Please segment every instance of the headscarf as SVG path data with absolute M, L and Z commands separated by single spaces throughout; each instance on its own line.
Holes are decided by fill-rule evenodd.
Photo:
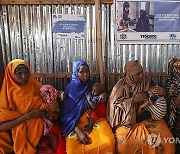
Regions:
M 131 60 L 133 61 L 130 61 L 126 64 L 124 68 L 125 72 L 124 71 L 124 76 L 126 76 L 126 80 L 127 79 L 129 83 L 133 83 L 134 82 L 132 78 L 132 76 L 140 72 L 143 72 L 143 69 L 140 63 L 136 60 Z
M 173 129 L 174 124 L 176 115 L 176 112 L 179 112 L 180 114 L 180 108 L 176 107 L 174 100 L 173 101 L 172 97 L 177 97 L 180 93 L 180 58 L 174 58 L 169 62 L 168 66 L 168 70 L 167 85 L 168 101 L 169 103 L 167 104 L 170 104 L 169 109 L 170 114 L 169 115 L 168 124 L 171 130 L 172 129 Z
M 93 82 L 90 78 L 90 76 L 86 82 L 82 82 L 79 78 L 78 76 L 78 72 L 81 66 L 85 65 L 86 66 L 89 68 L 88 64 L 83 60 L 78 60 L 74 63 L 73 68 L 72 75 L 70 83 L 67 86 L 65 90 L 66 97 L 64 101 L 61 104 L 61 123 L 62 133 L 65 138 L 74 128 L 75 128 L 78 121 L 82 114 L 89 108 L 90 108 L 89 104 L 86 99 L 85 97 L 85 93 L 88 93 L 90 90 L 93 84 Z
M 25 60 L 17 59 L 15 59 L 10 62 L 7 66 L 5 71 L 5 75 L 0 95 L 0 122 L 5 122 L 11 120 L 13 120 L 27 113 L 32 110 L 40 108 L 45 108 L 47 107 L 45 103 L 43 103 L 43 102 L 39 96 L 39 90 L 42 85 L 36 80 L 32 74 L 30 74 L 30 77 L 28 83 L 24 85 L 21 85 L 15 82 L 14 77 L 14 72 L 17 66 L 21 64 L 24 64 L 30 71 L 29 65 Z M 15 153 L 31 153 L 35 152 L 35 148 L 41 136 L 43 128 L 43 119 L 31 119 L 11 129 L 12 133 L 12 137 L 14 142 L 14 148 Z M 8 138 L 8 134 L 4 131 L 5 132 L 1 132 L 1 136 L 5 135 L 7 139 Z M 0 150 L 4 151 L 3 150 L 3 147 L 1 147 Z
M 134 115 L 132 114 L 137 114 L 134 112 L 136 111 L 131 109 L 134 108 L 134 104 L 132 102 L 134 96 L 138 93 L 144 92 L 149 90 L 150 79 L 148 76 L 144 75 L 143 74 L 143 79 L 141 83 L 134 83 L 133 78 L 132 80 L 132 75 L 136 74 L 142 71 L 142 67 L 140 63 L 136 60 L 131 60 L 133 61 L 130 61 L 126 64 L 124 69 L 125 69 L 124 75 L 122 77 L 116 84 L 113 88 L 109 97 L 109 99 L 107 105 L 107 118 L 112 128 L 122 124 L 123 118 L 126 122 L 127 115 L 128 117 L 129 115 L 132 117 L 132 121 L 131 124 L 135 123 L 135 121 L 136 115 Z M 126 111 L 122 111 L 126 109 L 124 108 L 128 109 Z M 130 112 L 131 112 L 132 115 L 130 115 Z M 122 116 L 124 117 L 119 117 Z
M 141 9 L 140 12 L 140 18 L 138 20 L 137 27 L 136 25 L 136 30 L 139 32 L 149 32 L 150 31 L 149 20 L 147 17 L 146 12 L 145 10 Z
M 58 92 L 52 85 L 43 85 L 40 89 L 40 91 L 44 93 L 46 95 L 46 99 L 47 103 L 51 103 L 56 100 L 57 100 Z

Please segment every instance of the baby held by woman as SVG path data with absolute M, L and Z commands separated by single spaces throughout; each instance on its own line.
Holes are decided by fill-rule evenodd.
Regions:
M 55 89 L 52 85 L 45 85 L 41 87 L 39 93 L 40 98 L 44 99 L 42 100 L 48 103 L 48 108 L 46 112 L 44 126 L 44 135 L 47 134 L 52 127 L 53 126 L 53 122 L 55 122 L 59 117 L 60 108 L 58 103 L 57 98 L 59 97 L 61 101 L 63 101 L 65 97 L 65 93 L 63 91 L 59 91 Z

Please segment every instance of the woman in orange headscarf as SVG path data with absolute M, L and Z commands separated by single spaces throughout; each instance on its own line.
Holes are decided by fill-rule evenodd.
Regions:
M 0 95 L 0 153 L 9 153 L 13 151 L 19 154 L 24 154 L 43 153 L 41 144 L 49 142 L 54 143 L 53 139 L 47 136 L 45 137 L 42 136 L 44 117 L 46 113 L 46 109 L 48 108 L 48 104 L 43 101 L 39 96 L 39 90 L 42 86 L 34 77 L 30 72 L 29 64 L 25 61 L 20 59 L 15 59 L 8 64 L 6 68 L 5 75 Z M 57 149 L 59 150 L 58 146 L 62 137 L 61 132 L 60 134 L 60 129 L 56 127 L 51 130 L 49 136 L 55 133 L 57 140 L 56 145 L 50 145 L 53 147 L 45 147 L 44 152 L 46 154 L 48 150 L 50 151 L 53 149 L 57 154 Z M 64 147 L 61 148 L 64 149 L 64 153 L 66 152 Z M 49 141 L 45 141 L 46 138 Z
M 124 154 L 133 154 L 137 153 L 150 154 L 162 153 L 165 154 L 174 153 L 174 148 L 172 142 L 169 142 L 168 139 L 172 139 L 172 135 L 170 131 L 163 120 L 152 121 L 151 119 L 145 120 L 139 123 L 136 123 L 136 117 L 138 108 L 144 101 L 148 101 L 147 99 L 148 97 L 146 92 L 149 90 L 151 81 L 148 76 L 144 75 L 142 66 L 140 64 L 137 60 L 132 60 L 127 63 L 125 67 L 125 72 L 123 76 L 117 83 L 114 87 L 109 97 L 107 109 L 107 117 L 109 122 L 111 126 L 114 130 L 116 139 L 116 147 L 117 153 Z M 162 87 L 157 86 L 155 90 L 154 89 L 154 94 L 159 95 L 164 95 L 164 91 Z

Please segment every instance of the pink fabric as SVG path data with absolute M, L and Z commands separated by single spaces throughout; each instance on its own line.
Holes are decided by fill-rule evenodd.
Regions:
M 58 89 L 57 91 L 52 85 L 45 85 L 41 87 L 40 91 L 45 93 L 46 95 L 47 103 L 51 103 L 56 100 L 57 100 L 58 93 Z
M 57 100 L 58 93 L 58 89 L 57 91 L 52 85 L 43 85 L 40 89 L 40 91 L 44 93 L 46 96 L 46 102 L 50 104 Z M 53 123 L 47 119 L 45 117 L 44 124 L 44 128 L 43 135 L 46 135 L 52 127 L 53 125 Z

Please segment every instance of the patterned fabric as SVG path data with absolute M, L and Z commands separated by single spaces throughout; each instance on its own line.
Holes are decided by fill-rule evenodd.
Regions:
M 46 136 L 41 136 L 40 140 L 36 148 L 37 149 L 36 154 L 55 154 L 53 153 L 60 154 L 66 154 L 66 149 L 65 140 L 62 135 L 61 132 L 61 131 L 58 125 L 53 125 L 53 126 L 47 134 Z
M 179 112 L 180 114 L 180 108 L 178 107 L 176 107 L 174 100 L 173 101 L 172 97 L 177 97 L 180 93 L 180 59 L 178 58 L 174 58 L 169 62 L 168 69 L 167 86 L 168 99 L 169 105 L 169 113 L 170 111 L 169 115 L 168 124 L 171 130 L 172 128 L 173 130 L 176 114 L 176 112 Z
M 116 84 L 113 88 L 108 100 L 107 107 L 107 117 L 110 124 L 112 128 L 116 127 L 117 126 L 130 126 L 136 123 L 136 111 L 137 107 L 133 102 L 133 97 L 138 93 L 145 92 L 149 90 L 150 81 L 148 76 L 143 75 L 143 80 L 142 82 L 137 84 L 135 83 L 133 83 L 132 75 L 138 73 L 142 71 L 142 67 L 138 61 L 134 60 L 129 62 L 128 62 L 125 67 L 125 72 L 123 76 Z
M 52 103 L 52 102 L 57 100 L 58 92 L 52 85 L 43 85 L 40 89 L 40 91 L 44 93 L 46 96 L 46 102 L 48 103 Z
M 151 114 L 153 120 L 159 120 L 164 119 L 162 118 L 166 115 L 167 107 L 167 103 L 164 97 L 158 97 L 158 99 L 150 105 L 146 107 L 146 111 L 147 109 Z
M 87 93 L 90 95 L 90 99 L 93 100 L 91 101 L 97 105 L 100 100 L 100 97 L 98 96 L 94 96 L 92 93 L 92 92 Z

